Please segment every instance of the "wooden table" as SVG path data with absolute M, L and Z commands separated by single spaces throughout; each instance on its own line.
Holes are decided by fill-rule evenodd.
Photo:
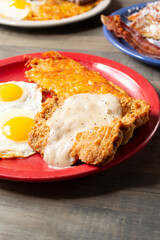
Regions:
M 160 133 L 157 131 L 153 138 L 142 150 L 126 161 L 108 170 L 101 173 L 79 179 L 62 182 L 46 183 L 25 183 L 0 180 L 0 240 L 52 240 L 67 240 L 86 239 L 101 240 L 105 239 L 114 240 L 160 240 L 160 161 Z M 85 21 L 65 26 L 43 29 L 19 29 L 0 25 L 0 59 L 21 54 L 51 50 L 81 52 L 97 55 L 117 61 L 130 67 L 138 72 L 148 79 L 153 85 L 160 95 L 160 72 L 159 68 L 142 63 L 123 53 L 110 44 L 103 35 L 102 26 L 99 15 Z M 103 13 L 107 15 L 120 8 L 136 3 L 140 3 L 142 0 L 113 0 L 110 5 Z

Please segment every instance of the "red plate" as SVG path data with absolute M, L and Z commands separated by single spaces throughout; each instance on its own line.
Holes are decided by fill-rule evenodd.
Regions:
M 58 181 L 76 178 L 84 176 L 105 170 L 129 158 L 142 148 L 151 138 L 157 129 L 159 124 L 160 108 L 158 95 L 150 83 L 142 76 L 130 68 L 111 60 L 95 56 L 85 54 L 65 52 L 62 52 L 62 54 L 75 60 L 92 70 L 100 72 L 100 74 L 108 80 L 113 82 L 128 92 L 129 95 L 135 98 L 140 98 L 145 100 L 151 104 L 150 121 L 140 128 L 136 130 L 134 136 L 127 145 L 120 147 L 113 161 L 103 168 L 95 167 L 84 164 L 64 169 L 56 170 L 48 167 L 39 154 L 37 154 L 26 159 L 0 159 L 0 178 L 11 180 L 24 181 Z M 25 62 L 22 55 L 6 59 L 0 61 L 0 71 L 1 75 L 0 82 L 15 81 L 27 81 L 24 76 L 25 66 L 24 67 Z M 41 53 L 36 53 L 27 55 L 34 56 L 41 57 Z

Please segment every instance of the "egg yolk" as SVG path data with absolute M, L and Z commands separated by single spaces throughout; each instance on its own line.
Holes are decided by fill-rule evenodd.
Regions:
M 2 133 L 8 138 L 15 141 L 24 141 L 28 140 L 28 135 L 32 128 L 34 124 L 34 120 L 28 117 L 24 116 L 20 116 L 13 118 L 8 121 L 3 125 L 2 129 Z
M 22 88 L 15 84 L 11 83 L 7 83 L 5 84 L 1 84 L 0 87 L 0 101 L 8 102 L 13 101 L 18 99 L 22 96 L 23 92 Z
M 31 5 L 24 0 L 13 0 L 13 4 L 10 6 L 14 6 L 19 9 L 25 9 L 26 6 L 30 6 Z

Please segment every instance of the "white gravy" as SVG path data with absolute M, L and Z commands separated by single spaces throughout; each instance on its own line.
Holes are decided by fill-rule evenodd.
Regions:
M 89 130 L 97 126 L 99 127 L 105 125 L 109 124 L 113 119 L 121 117 L 122 111 L 121 105 L 118 98 L 111 94 L 93 94 L 87 93 L 85 94 L 80 94 L 74 95 L 66 99 L 62 107 L 58 108 L 53 114 L 51 118 L 47 120 L 47 124 L 50 129 L 49 135 L 44 153 L 44 159 L 50 166 L 55 167 L 61 168 L 68 167 L 74 164 L 74 158 L 70 156 L 70 151 L 75 140 L 75 138 L 78 132 Z

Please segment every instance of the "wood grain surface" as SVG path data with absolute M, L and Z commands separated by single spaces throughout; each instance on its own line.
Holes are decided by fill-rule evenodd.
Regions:
M 148 240 L 160 240 L 160 131 L 157 131 L 149 143 L 139 152 L 124 162 L 104 172 L 83 178 L 68 181 L 51 183 L 25 183 L 0 180 L 0 240 L 84 240 Z M 46 51 L 50 50 L 80 52 L 96 55 L 111 59 L 126 65 L 137 71 L 150 81 L 160 95 L 160 69 L 143 63 L 136 60 L 117 49 L 108 42 L 103 34 L 102 25 L 100 21 L 100 14 L 90 19 L 81 22 L 59 27 L 55 27 L 44 29 L 23 29 L 0 25 L 0 59 L 26 53 Z M 139 0 L 112 0 L 110 6 L 102 13 L 108 15 L 120 8 L 142 2 Z

